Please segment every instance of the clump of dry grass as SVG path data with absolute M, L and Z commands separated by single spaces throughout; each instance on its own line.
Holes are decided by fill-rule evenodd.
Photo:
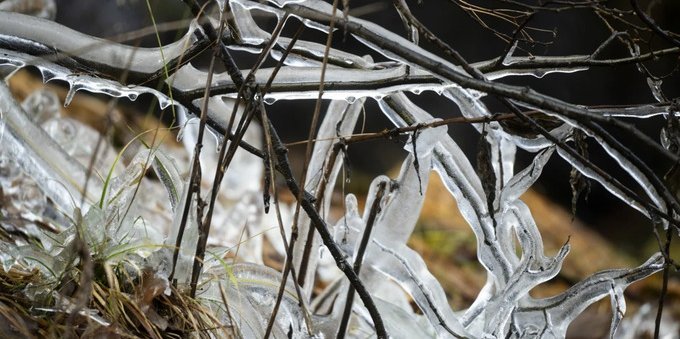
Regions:
M 151 338 L 169 338 L 208 337 L 212 334 L 221 337 L 237 337 L 232 327 L 223 325 L 212 312 L 198 301 L 172 286 L 168 286 L 167 280 L 157 277 L 151 269 L 144 269 L 137 278 L 131 277 L 121 265 L 113 266 L 96 262 L 94 278 L 90 283 L 92 287 L 88 305 L 79 311 L 68 300 L 57 300 L 51 297 L 34 299 L 29 298 L 25 293 L 28 287 L 45 285 L 47 278 L 38 269 L 28 270 L 16 265 L 8 270 L 0 270 L 0 335 L 5 338 L 52 338 L 65 337 L 98 338 L 107 337 L 134 338 L 138 337 Z M 80 270 L 75 267 L 66 273 L 61 282 L 49 287 L 55 291 L 76 293 L 77 287 L 74 283 L 80 280 Z M 169 295 L 163 292 L 170 289 Z

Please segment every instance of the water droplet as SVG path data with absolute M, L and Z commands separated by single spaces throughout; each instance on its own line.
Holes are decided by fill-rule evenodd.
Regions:
M 181 142 L 184 135 L 184 131 L 186 126 L 184 126 L 180 128 L 177 134 L 177 139 L 176 137 L 177 142 Z
M 64 107 L 68 107 L 73 99 L 77 89 L 74 84 L 69 89 L 64 101 Z
M 43 81 L 46 82 L 56 77 L 56 74 L 50 70 L 45 68 L 41 68 L 40 71 L 43 78 Z
M 349 96 L 344 99 L 350 104 L 352 104 L 356 102 L 356 97 L 352 96 Z
M 269 96 L 268 96 L 264 98 L 264 100 L 265 104 L 270 105 L 274 104 L 277 100 L 276 98 Z
M 547 72 L 543 70 L 537 70 L 533 72 L 532 71 L 532 75 L 536 77 L 537 78 L 542 78 L 549 72 Z

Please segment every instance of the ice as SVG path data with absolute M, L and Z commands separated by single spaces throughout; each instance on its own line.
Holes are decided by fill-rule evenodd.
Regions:
M 153 168 L 166 190 L 173 211 L 177 208 L 180 198 L 183 183 L 179 168 L 175 161 L 163 152 L 157 152 L 153 164 Z
M 652 203 L 658 207 L 661 212 L 666 213 L 667 211 L 667 207 L 664 200 L 645 174 L 635 165 L 627 157 L 601 138 L 587 129 L 581 128 L 599 143 L 599 144 L 607 153 L 611 158 L 615 160 L 619 167 L 625 171 L 638 183 L 640 188 L 645 192 L 652 202 Z
M 538 153 L 536 157 L 533 159 L 532 164 L 515 175 L 506 183 L 505 187 L 501 190 L 501 194 L 498 200 L 504 205 L 503 209 L 507 208 L 508 205 L 511 204 L 529 189 L 536 181 L 542 172 L 543 168 L 551 157 L 555 149 L 553 146 Z
M 466 90 L 457 86 L 453 86 L 444 91 L 443 95 L 455 103 L 460 109 L 463 116 L 469 118 L 476 118 L 491 117 L 492 115 L 477 95 L 472 91 Z M 498 122 L 488 122 L 487 132 L 508 146 L 504 147 L 514 147 L 507 143 L 508 139 L 515 145 L 531 152 L 536 152 L 553 144 L 543 136 L 540 135 L 532 139 L 510 134 L 504 131 Z M 571 129 L 566 123 L 549 132 L 559 140 L 567 136 Z M 474 124 L 475 128 L 481 131 L 482 127 L 481 124 Z M 507 152 L 512 152 L 509 148 Z M 512 173 L 511 170 L 506 173 Z
M 656 313 L 656 306 L 649 303 L 645 303 L 640 308 L 633 316 L 624 318 L 616 334 L 617 338 L 626 339 L 633 339 L 651 335 L 654 333 L 654 328 Z M 661 323 L 659 335 L 660 338 L 669 339 L 676 339 L 680 330 L 680 324 L 671 319 L 672 318 L 665 311 L 661 319 Z
M 516 318 L 518 322 L 514 325 L 520 328 L 527 325 L 526 321 L 535 320 L 534 327 L 539 329 L 549 325 L 550 333 L 545 333 L 544 338 L 563 338 L 566 334 L 568 324 L 589 305 L 609 295 L 612 290 L 623 289 L 633 282 L 643 278 L 663 268 L 663 256 L 657 253 L 641 266 L 631 269 L 623 269 L 603 271 L 595 274 L 573 286 L 568 290 L 554 297 L 532 301 L 529 305 L 518 308 Z M 614 336 L 615 332 L 609 335 Z M 615 312 L 614 317 L 618 316 Z
M 354 129 L 365 100 L 358 100 L 353 104 L 343 101 L 332 101 L 327 110 L 326 117 L 319 128 L 310 161 L 308 166 L 305 187 L 309 192 L 317 192 L 324 186 L 325 191 L 319 202 L 321 215 L 328 215 L 331 199 L 337 178 L 343 164 L 342 157 L 342 152 L 338 153 L 334 163 L 330 163 L 331 159 L 331 153 L 338 137 L 350 135 Z M 311 226 L 309 220 L 306 216 L 302 216 L 298 224 L 300 237 L 296 243 L 293 254 L 293 261 L 296 266 L 301 264 L 306 241 L 306 235 Z M 317 257 L 312 255 L 309 259 L 307 275 L 312 277 L 317 266 Z M 311 253 L 315 253 L 321 241 L 316 233 L 312 243 Z M 314 279 L 307 279 L 308 283 L 305 287 L 310 295 Z
M 326 68 L 325 81 L 327 87 L 322 98 L 347 100 L 348 97 L 358 98 L 384 96 L 403 91 L 443 91 L 448 85 L 422 71 L 414 70 L 408 75 L 412 81 L 403 81 L 407 74 L 405 66 L 394 66 L 377 69 L 359 69 L 332 67 Z M 283 66 L 272 83 L 272 92 L 265 94 L 265 99 L 282 100 L 316 99 L 318 95 L 318 84 L 320 73 L 319 67 L 307 65 L 302 67 Z M 207 73 L 196 70 L 192 65 L 185 65 L 171 79 L 174 86 L 183 91 L 190 93 L 202 93 L 201 87 L 205 85 Z M 229 75 L 225 73 L 218 73 L 213 76 L 212 83 L 213 87 L 222 89 L 224 96 L 234 99 L 237 97 L 237 90 Z M 266 83 L 271 76 L 274 68 L 261 68 L 255 75 L 255 82 L 262 84 Z M 375 89 L 376 84 L 380 84 L 381 88 Z
M 564 337 L 569 323 L 591 303 L 608 296 L 612 304 L 611 337 L 626 329 L 624 290 L 629 284 L 664 268 L 664 257 L 657 253 L 638 268 L 600 271 L 553 298 L 532 299 L 529 291 L 557 275 L 570 248 L 568 241 L 555 253 L 545 253 L 540 231 L 521 195 L 533 186 L 557 148 L 558 155 L 630 205 L 646 214 L 648 210 L 602 176 L 542 136 L 530 138 L 513 135 L 496 122 L 472 125 L 485 135 L 495 182 L 484 182 L 492 176 L 480 177 L 446 127 L 430 128 L 444 112 L 426 112 L 405 94 L 432 91 L 449 99 L 467 119 L 494 117 L 483 101 L 487 93 L 466 89 L 422 69 L 394 53 L 387 44 L 379 46 L 357 36 L 359 41 L 391 60 L 378 62 L 333 48 L 329 52 L 324 99 L 332 99 L 317 134 L 304 188 L 316 197 L 315 205 L 350 266 L 358 261 L 359 242 L 368 230 L 369 215 L 375 216 L 359 275 L 380 310 L 391 337 L 547 338 Z M 172 257 L 185 204 L 190 206 L 174 277 L 180 291 L 188 284 L 197 239 L 197 205 L 210 195 L 221 137 L 209 127 L 200 161 L 202 180 L 199 195 L 188 198 L 191 155 L 197 140 L 198 120 L 163 93 L 144 86 L 126 86 L 112 80 L 75 72 L 34 55 L 4 49 L 0 51 L 0 65 L 13 70 L 35 65 L 45 81 L 56 79 L 69 83 L 66 105 L 79 90 L 134 100 L 147 93 L 156 97 L 162 110 L 170 107 L 179 114 L 181 149 L 130 147 L 118 160 L 108 142 L 86 125 L 61 115 L 58 98 L 48 92 L 36 92 L 19 107 L 5 86 L 0 84 L 0 123 L 3 146 L 0 150 L 1 198 L 12 201 L 2 207 L 2 215 L 31 211 L 34 217 L 55 214 L 49 202 L 53 201 L 62 215 L 57 232 L 45 232 L 29 224 L 24 232 L 34 235 L 41 246 L 26 241 L 0 242 L 0 260 L 5 270 L 16 266 L 39 270 L 46 278 L 46 285 L 28 285 L 24 291 L 30 299 L 52 298 L 61 302 L 42 309 L 49 312 L 66 309 L 71 301 L 56 291 L 60 276 L 74 264 L 76 235 L 80 232 L 92 253 L 109 265 L 119 265 L 130 277 L 137 278 L 141 268 L 153 268 L 160 293 L 170 293 Z M 242 337 L 262 337 L 280 286 L 281 273 L 265 266 L 266 249 L 281 257 L 286 253 L 279 228 L 290 238 L 294 206 L 281 203 L 281 226 L 273 213 L 264 214 L 261 198 L 262 160 L 239 149 L 216 196 L 211 233 L 197 295 L 200 306 L 210 310 L 221 323 L 237 329 Z M 450 307 L 443 289 L 419 254 L 407 245 L 414 231 L 433 171 L 439 176 L 477 239 L 477 259 L 486 273 L 486 283 L 472 304 L 455 311 Z M 134 48 L 93 38 L 44 20 L 0 12 L 0 42 L 44 51 L 46 46 L 69 51 L 77 50 L 80 60 L 95 61 L 115 71 L 132 61 L 130 71 L 139 77 L 159 71 L 166 61 L 175 60 L 202 33 L 194 21 L 179 41 L 162 47 L 167 60 L 159 57 L 161 49 Z M 285 282 L 281 307 L 273 327 L 273 337 L 319 338 L 336 336 L 349 285 L 318 238 L 314 238 L 308 260 L 305 283 L 299 296 L 291 274 Z M 375 98 L 381 110 L 396 127 L 414 126 L 404 147 L 406 152 L 397 178 L 378 176 L 371 182 L 363 211 L 356 195 L 346 194 L 343 203 L 334 204 L 335 184 L 343 165 L 343 140 L 351 137 L 367 98 Z M 259 26 L 262 10 L 281 21 L 286 14 L 323 33 L 330 29 L 325 21 L 332 7 L 322 0 L 261 2 L 237 0 L 230 2 L 241 41 L 230 41 L 230 48 L 258 53 L 272 34 Z M 280 100 L 317 99 L 320 64 L 326 48 L 322 43 L 299 41 L 263 99 L 268 105 Z M 585 131 L 632 177 L 661 211 L 668 211 L 643 170 L 632 165 L 630 159 L 583 126 L 564 119 L 565 123 L 549 132 L 558 140 L 568 140 L 573 129 Z M 449 74 L 468 74 L 458 67 L 378 25 L 337 12 L 336 18 L 358 25 L 375 38 L 401 45 L 406 52 L 436 63 Z M 207 115 L 212 123 L 227 127 L 237 91 L 229 73 L 215 74 Z M 186 63 L 165 82 L 199 108 L 207 74 Z M 578 72 L 585 67 L 521 69 L 518 65 L 530 60 L 510 52 L 500 70 L 485 74 L 489 80 L 518 75 L 541 77 L 556 72 Z M 348 337 L 369 337 L 376 329 L 364 304 L 356 297 L 351 308 Z M 644 117 L 669 113 L 663 107 L 648 106 L 635 109 L 593 109 L 599 115 Z M 303 212 L 293 259 L 295 269 L 300 268 L 310 224 Z M 243 139 L 262 150 L 262 129 L 254 121 Z M 516 147 L 529 151 L 533 159 L 527 168 L 515 169 Z M 277 61 L 292 39 L 280 36 L 270 54 Z M 266 84 L 275 69 L 263 68 L 255 74 L 256 84 Z M 86 167 L 94 153 L 97 159 L 85 193 Z M 658 81 L 649 81 L 656 99 L 663 98 Z M 108 321 L 89 312 L 82 314 L 99 323 Z M 533 56 L 532 62 L 554 61 L 547 57 Z M 335 206 L 344 213 L 338 220 L 331 212 Z M 581 61 L 584 56 L 567 56 L 563 60 Z M 240 104 L 235 111 L 239 120 L 245 109 Z M 207 335 L 229 336 L 218 329 Z M 159 180 L 146 176 L 152 168 Z M 474 67 L 488 67 L 490 61 Z M 143 310 L 153 308 L 141 302 Z
M 663 79 L 653 79 L 649 77 L 647 79 L 647 83 L 650 89 L 653 96 L 658 102 L 662 103 L 667 101 L 661 87 L 663 83 Z
M 95 177 L 89 180 L 87 193 L 84 189 L 88 177 L 86 169 L 75 161 L 48 135 L 39 127 L 34 124 L 19 105 L 12 97 L 7 87 L 3 82 L 0 86 L 0 111 L 4 111 L 3 118 L 4 124 L 3 143 L 6 156 L 16 160 L 24 172 L 31 176 L 38 183 L 45 194 L 49 197 L 64 211 L 70 214 L 76 203 L 84 193 L 88 202 L 96 201 L 97 192 L 101 192 L 101 184 Z
M 270 39 L 271 35 L 260 28 L 251 16 L 249 10 L 242 4 L 236 1 L 233 1 L 230 6 L 232 11 L 232 15 L 240 19 L 236 20 L 238 32 L 240 33 L 240 37 L 245 44 L 252 45 L 260 45 L 265 43 Z
M 226 272 L 224 266 L 216 267 L 207 273 L 218 278 L 207 281 L 199 296 L 206 303 L 221 307 L 225 306 L 220 296 L 220 288 L 226 289 L 231 316 L 244 336 L 249 333 L 255 337 L 262 337 L 275 299 L 280 281 L 279 273 L 269 268 L 260 265 L 248 264 L 237 264 L 229 266 Z M 304 312 L 299 305 L 294 288 L 288 283 L 279 312 L 277 316 L 273 334 L 275 338 L 283 338 L 292 328 L 293 338 L 308 338 Z M 227 318 L 226 312 L 222 311 L 223 317 Z
M 26 111 L 29 117 L 38 124 L 41 124 L 50 119 L 61 117 L 60 106 L 61 108 L 61 103 L 57 95 L 53 91 L 46 89 L 40 89 L 30 94 L 21 104 L 22 108 Z
M 610 181 L 618 181 L 615 179 L 611 179 L 604 177 L 597 173 L 592 169 L 586 166 L 576 158 L 561 149 L 558 148 L 558 154 L 580 172 L 587 177 L 596 181 L 602 185 L 606 189 L 625 203 L 639 211 L 644 215 L 648 216 L 648 212 L 646 208 L 639 203 L 625 192 L 610 183 Z
M 437 281 L 428 270 L 422 258 L 414 251 L 402 244 L 400 245 L 389 242 L 385 244 L 373 239 L 372 244 L 377 247 L 375 256 L 379 253 L 380 261 L 376 268 L 399 283 L 415 300 L 428 319 L 430 323 L 436 330 L 438 336 L 447 336 L 464 337 L 469 335 L 450 309 L 443 290 Z M 368 258 L 373 258 L 369 253 Z
M 50 21 L 16 13 L 9 13 L 0 11 L 0 35 L 33 41 L 39 41 L 43 44 L 59 50 L 77 52 L 79 58 L 92 61 L 106 65 L 115 69 L 121 68 L 121 65 L 128 65 L 130 72 L 153 73 L 163 68 L 164 62 L 178 58 L 185 50 L 193 40 L 194 31 L 200 29 L 197 24 L 192 24 L 186 34 L 177 41 L 163 47 L 164 58 L 161 57 L 159 48 L 142 48 L 124 45 L 102 39 L 95 38 Z
M 261 188 L 260 180 L 265 170 L 261 159 L 239 148 L 235 154 L 231 164 L 226 172 L 221 186 L 229 189 L 224 190 L 225 196 L 233 200 L 238 200 L 243 194 L 258 192 Z M 210 118 L 224 126 L 228 124 L 234 106 L 235 100 L 224 98 L 214 97 L 209 99 L 208 112 Z M 215 162 L 218 154 L 218 146 L 222 140 L 218 134 L 208 130 L 215 138 L 204 138 L 205 149 L 202 153 L 202 163 L 209 164 Z M 243 137 L 244 141 L 257 148 L 262 148 L 263 133 L 259 124 L 253 122 L 248 127 Z M 206 179 L 212 180 L 215 167 L 207 166 L 203 169 L 206 174 Z M 235 121 L 239 121 L 244 113 L 245 106 L 241 104 L 236 112 Z M 196 140 L 188 139 L 184 141 L 185 146 L 192 146 L 187 149 L 192 149 Z M 200 108 L 202 104 L 202 100 L 198 100 L 194 103 Z M 236 126 L 232 132 L 236 134 Z M 194 123 L 193 128 L 198 128 Z
M 181 105 L 174 101 L 164 94 L 154 89 L 142 86 L 127 86 L 114 81 L 84 74 L 75 74 L 66 68 L 52 63 L 46 60 L 22 53 L 8 50 L 0 48 L 0 66 L 5 65 L 16 67 L 17 70 L 26 66 L 35 66 L 40 72 L 45 82 L 53 80 L 61 80 L 69 83 L 69 97 L 64 103 L 68 104 L 77 91 L 83 90 L 93 93 L 99 93 L 118 98 L 124 97 L 134 101 L 141 95 L 148 94 L 155 96 L 158 100 L 159 107 L 163 109 L 173 106 L 176 113 L 180 115 L 184 114 L 185 110 Z M 170 82 L 174 79 L 170 77 Z
M 387 299 L 376 298 L 376 303 L 384 318 L 387 327 L 394 338 L 431 338 L 436 336 L 436 334 L 429 324 L 427 323 L 422 315 L 415 315 L 405 311 L 401 308 L 386 300 Z
M 370 60 L 337 49 L 331 48 L 328 54 L 328 60 L 329 66 L 338 65 L 349 67 L 365 69 L 372 69 L 377 68 L 377 65 Z M 324 44 L 301 40 L 303 41 L 297 41 L 292 49 L 291 53 L 295 54 L 298 53 L 302 56 L 306 56 L 319 62 L 323 59 L 325 48 Z M 287 48 L 292 40 L 285 37 L 281 37 L 277 40 L 277 44 L 282 48 Z

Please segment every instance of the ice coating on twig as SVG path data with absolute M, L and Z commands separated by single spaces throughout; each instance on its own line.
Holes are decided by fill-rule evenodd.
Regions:
M 487 94 L 455 85 L 404 60 L 387 48 L 356 38 L 392 61 L 378 63 L 337 49 L 330 49 L 323 98 L 332 100 L 317 136 L 304 188 L 318 199 L 314 203 L 350 264 L 363 261 L 360 277 L 374 298 L 392 337 L 451 336 L 477 338 L 563 337 L 570 322 L 592 302 L 610 295 L 613 312 L 610 334 L 613 338 L 626 308 L 622 293 L 628 284 L 664 268 L 663 256 L 656 255 L 636 269 L 606 271 L 595 274 L 555 297 L 535 300 L 527 292 L 556 275 L 569 250 L 568 238 L 557 253 L 545 254 L 539 229 L 521 197 L 536 181 L 555 150 L 583 174 L 594 179 L 634 208 L 648 210 L 613 184 L 543 136 L 528 138 L 514 135 L 494 121 L 474 125 L 484 136 L 496 182 L 492 183 L 493 201 L 489 190 L 464 153 L 444 127 L 430 127 L 439 120 L 409 99 L 405 92 L 433 91 L 450 99 L 467 119 L 494 118 L 482 100 Z M 89 200 L 96 203 L 87 213 L 75 210 L 74 220 L 82 220 L 88 244 L 109 263 L 125 262 L 135 267 L 152 267 L 168 287 L 169 259 L 179 225 L 188 189 L 187 165 L 179 162 L 195 144 L 195 121 L 165 94 L 145 86 L 127 87 L 114 81 L 81 74 L 33 55 L 1 50 L 0 64 L 17 69 L 36 65 L 44 80 L 59 79 L 70 83 L 67 104 L 79 90 L 135 100 L 142 93 L 158 97 L 161 109 L 173 105 L 180 113 L 182 139 L 187 149 L 179 157 L 153 148 L 136 154 L 123 171 L 113 173 L 105 192 Z M 281 281 L 280 273 L 265 267 L 263 232 L 278 254 L 286 253 L 281 241 L 268 230 L 279 225 L 271 216 L 263 216 L 260 200 L 262 161 L 239 150 L 219 192 L 211 241 L 199 287 L 198 301 L 244 337 L 262 337 Z M 487 273 L 487 282 L 470 307 L 454 312 L 448 304 L 444 291 L 427 267 L 421 255 L 406 245 L 415 229 L 433 169 L 439 175 L 477 238 L 477 258 Z M 341 138 L 351 138 L 360 112 L 367 98 L 375 98 L 384 114 L 398 127 L 415 126 L 404 148 L 407 152 L 397 179 L 379 175 L 372 183 L 363 212 L 354 194 L 346 195 L 344 216 L 337 222 L 330 217 L 332 191 L 345 155 Z M 311 242 L 311 251 L 305 255 L 305 238 L 299 240 L 294 252 L 296 266 L 310 254 L 302 298 L 298 297 L 292 278 L 285 282 L 282 305 L 274 324 L 273 337 L 335 337 L 349 283 L 331 272 L 317 256 L 324 251 L 317 240 Z M 65 51 L 95 43 L 106 45 L 78 54 L 85 60 L 100 58 L 103 64 L 122 68 L 127 58 L 135 62 L 131 71 L 147 73 L 162 69 L 157 49 L 140 49 L 99 41 L 54 24 L 35 19 L 21 23 L 0 12 L 0 36 L 7 41 L 44 48 L 46 43 Z M 260 27 L 253 13 L 264 11 L 282 20 L 287 13 L 309 27 L 327 33 L 331 6 L 323 1 L 271 1 L 267 3 L 239 0 L 230 3 L 241 39 L 228 47 L 257 54 L 271 34 Z M 264 99 L 269 105 L 280 99 L 292 100 L 318 98 L 319 68 L 326 46 L 311 41 L 298 41 Z M 53 282 L 68 267 L 74 230 L 73 226 L 57 236 L 40 236 L 44 248 L 0 243 L 0 258 L 4 269 L 23 264 L 40 269 Z M 33 162 L 21 164 L 40 180 L 70 159 L 61 153 L 40 152 L 21 131 L 21 119 L 10 114 L 17 104 L 4 100 L 1 121 L 5 140 L 14 153 L 26 149 L 37 154 L 21 155 Z M 229 74 L 215 75 L 208 115 L 212 122 L 224 128 L 237 91 Z M 199 108 L 207 74 L 186 63 L 165 82 Z M 193 197 L 175 277 L 180 286 L 188 281 L 198 234 L 196 210 L 201 201 Z M 466 75 L 459 67 L 372 23 L 338 13 L 335 19 L 355 23 L 385 40 L 403 43 L 407 52 L 441 63 L 441 67 Z M 663 212 L 665 205 L 643 172 L 612 146 L 596 136 L 595 140 L 629 173 Z M 374 325 L 364 306 L 356 300 L 350 305 L 349 337 L 370 336 Z M 529 71 L 510 67 L 486 74 L 488 80 L 517 75 L 543 76 L 553 72 L 577 72 L 585 67 L 537 68 Z M 198 27 L 193 23 L 184 37 L 163 49 L 169 59 L 176 58 L 186 45 L 194 44 Z M 207 140 L 201 161 L 204 173 L 212 173 L 217 165 L 215 150 L 222 136 Z M 652 105 L 630 112 L 624 109 L 592 110 L 601 114 L 643 117 L 667 113 Z M 567 141 L 573 128 L 589 132 L 583 125 L 568 121 L 549 132 L 558 140 Z M 515 154 L 517 146 L 533 153 L 531 165 L 515 173 Z M 279 61 L 292 39 L 280 36 L 270 56 Z M 62 121 L 50 128 L 53 138 L 65 129 L 86 130 L 79 124 Z M 260 148 L 261 131 L 251 125 L 245 140 Z M 41 189 L 64 204 L 67 194 L 44 184 Z M 266 83 L 274 69 L 264 67 L 254 76 L 257 84 Z M 312 293 L 315 277 L 330 284 L 317 297 Z M 533 60 L 511 55 L 502 64 L 509 67 Z M 300 304 L 306 307 L 309 300 L 314 312 L 309 329 Z M 290 227 L 292 210 L 282 203 L 284 228 Z M 372 232 L 363 258 L 359 256 L 362 236 Z M 70 144 L 39 140 L 50 149 Z M 304 215 L 299 233 L 306 235 L 309 225 Z M 150 166 L 161 180 L 145 178 Z M 82 167 L 63 175 L 81 178 Z M 34 298 L 41 291 L 31 286 L 26 293 Z M 548 57 L 537 57 L 533 62 L 554 62 Z M 377 186 L 386 186 L 385 195 L 379 198 Z M 234 264 L 231 255 L 249 264 Z M 416 313 L 410 306 L 411 299 L 419 309 Z M 578 61 L 581 55 L 564 59 Z M 26 129 L 36 129 L 28 120 Z M 36 24 L 34 33 L 26 25 Z M 107 232 L 96 232 L 103 225 Z M 376 221 L 369 225 L 372 213 Z
M 332 101 L 327 110 L 326 117 L 319 128 L 307 171 L 305 187 L 313 194 L 317 195 L 320 190 L 324 190 L 323 194 L 318 202 L 322 215 L 328 215 L 334 187 L 339 173 L 343 165 L 344 150 L 340 148 L 334 149 L 337 142 L 342 142 L 339 138 L 351 134 L 354 129 L 364 101 L 360 99 L 354 103 L 350 104 L 345 101 Z M 302 215 L 299 222 L 300 240 L 296 244 L 293 254 L 294 263 L 301 263 L 305 252 L 306 242 L 312 241 L 311 248 L 307 253 L 317 253 L 319 248 L 320 240 L 317 233 L 310 241 L 306 236 L 311 226 L 307 217 Z M 309 293 L 313 285 L 313 278 L 318 259 L 317 255 L 312 255 L 307 265 L 308 270 L 305 274 L 311 278 L 305 287 Z
M 0 12 L 0 37 L 14 38 L 36 41 L 59 50 L 68 51 L 82 59 L 95 61 L 116 68 L 123 68 L 124 65 L 128 65 L 131 71 L 136 72 L 151 73 L 162 69 L 164 62 L 159 48 L 142 48 L 124 45 L 86 35 L 55 23 L 30 16 L 14 13 Z M 179 40 L 162 48 L 167 61 L 179 57 L 192 42 L 195 30 L 200 30 L 196 24 L 192 24 L 188 32 Z

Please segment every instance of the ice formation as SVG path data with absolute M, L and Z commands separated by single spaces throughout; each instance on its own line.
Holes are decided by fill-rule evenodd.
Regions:
M 649 211 L 544 137 L 528 138 L 507 133 L 496 121 L 482 127 L 492 156 L 493 181 L 489 192 L 485 183 L 445 127 L 428 127 L 436 118 L 412 102 L 404 92 L 433 91 L 449 99 L 468 118 L 490 117 L 480 92 L 463 87 L 357 35 L 358 39 L 392 61 L 380 63 L 331 48 L 323 98 L 331 100 L 315 142 L 304 188 L 314 196 L 326 187 L 318 202 L 321 216 L 329 215 L 331 196 L 343 163 L 332 156 L 337 140 L 351 137 L 365 101 L 373 99 L 395 127 L 420 126 L 403 148 L 408 152 L 397 178 L 376 177 L 370 186 L 366 207 L 376 202 L 377 210 L 360 210 L 354 195 L 347 195 L 341 220 L 326 220 L 337 244 L 351 264 L 358 260 L 359 244 L 370 223 L 372 233 L 365 249 L 360 277 L 374 299 L 390 335 L 395 338 L 439 337 L 476 338 L 563 338 L 571 321 L 591 303 L 608 296 L 612 301 L 612 338 L 626 310 L 623 292 L 627 286 L 664 268 L 664 257 L 657 253 L 636 268 L 602 271 L 551 298 L 532 298 L 528 291 L 557 275 L 570 248 L 567 242 L 557 253 L 545 254 L 539 230 L 521 196 L 538 179 L 545 164 L 556 154 L 644 214 Z M 37 67 L 45 81 L 60 79 L 71 85 L 67 103 L 78 90 L 134 99 L 145 93 L 158 97 L 161 109 L 174 105 L 179 115 L 185 151 L 174 151 L 154 146 L 137 152 L 123 166 L 107 144 L 96 155 L 95 172 L 107 175 L 95 176 L 87 170 L 99 134 L 83 124 L 60 115 L 57 98 L 48 91 L 37 92 L 20 105 L 12 97 L 6 85 L 0 83 L 0 184 L 10 205 L 3 207 L 5 213 L 30 213 L 29 219 L 48 219 L 59 228 L 49 235 L 29 222 L 25 231 L 43 242 L 39 248 L 30 243 L 1 244 L 0 253 L 4 271 L 16 264 L 38 269 L 55 284 L 68 263 L 66 257 L 74 237 L 75 223 L 81 223 L 89 249 L 109 262 L 130 262 L 139 267 L 152 267 L 168 287 L 172 252 L 189 183 L 190 155 L 196 141 L 197 119 L 162 92 L 142 86 L 129 86 L 87 75 L 77 74 L 66 66 L 6 48 L 27 43 L 58 49 L 78 50 L 80 60 L 116 68 L 132 64 L 130 71 L 146 75 L 163 68 L 158 49 L 137 49 L 95 39 L 45 20 L 0 12 L 0 65 L 12 71 L 29 66 Z M 224 323 L 235 327 L 246 338 L 262 337 L 281 283 L 281 273 L 263 265 L 264 236 L 281 257 L 286 255 L 273 212 L 265 215 L 261 201 L 263 161 L 239 149 L 219 193 L 210 241 L 211 247 L 204 266 L 197 298 Z M 414 230 L 431 175 L 439 175 L 477 238 L 478 258 L 488 277 L 476 300 L 466 309 L 452 310 L 443 289 L 418 253 L 405 244 Z M 319 338 L 336 336 L 350 284 L 331 261 L 318 258 L 325 245 L 316 237 L 308 250 L 303 237 L 292 251 L 294 266 L 307 261 L 301 300 L 289 275 L 273 330 L 273 337 Z M 259 52 L 271 37 L 252 17 L 254 10 L 269 12 L 281 20 L 289 13 L 313 29 L 329 31 L 322 18 L 331 15 L 330 4 L 315 0 L 257 2 L 232 0 L 230 4 L 241 40 L 234 48 Z M 300 40 L 263 99 L 268 102 L 318 97 L 318 73 L 325 45 Z M 405 51 L 438 63 L 451 74 L 466 75 L 461 68 L 372 23 L 338 15 L 336 19 L 358 24 L 375 36 L 404 46 Z M 219 112 L 230 111 L 238 92 L 227 73 L 214 76 L 209 115 L 224 128 L 227 124 Z M 605 141 L 590 134 L 633 178 L 662 212 L 667 208 L 645 175 Z M 187 94 L 202 93 L 207 74 L 187 63 L 166 80 L 168 85 Z M 188 283 L 198 231 L 192 214 L 183 239 L 175 278 L 181 283 Z M 347 333 L 349 337 L 368 337 L 376 330 L 364 305 L 355 297 Z M 223 137 L 213 130 L 214 138 L 205 138 L 201 161 L 206 196 L 218 161 L 216 149 Z M 199 40 L 203 30 L 195 22 L 178 42 L 163 47 L 168 62 Z M 565 117 L 565 123 L 549 132 L 556 138 L 568 141 L 574 129 L 589 130 Z M 522 75 L 542 76 L 550 72 L 575 72 L 584 68 L 544 70 L 539 74 L 508 71 L 489 74 L 490 79 Z M 514 160 L 517 147 L 535 154 L 532 164 L 516 170 Z M 281 204 L 285 235 L 290 235 L 294 207 Z M 253 124 L 244 140 L 261 149 L 262 130 Z M 292 40 L 280 36 L 270 54 L 277 61 Z M 255 83 L 266 83 L 274 69 L 262 69 L 255 75 Z M 309 233 L 310 221 L 304 214 L 298 224 L 301 236 Z M 323 280 L 326 289 L 312 295 L 316 276 Z M 226 254 L 237 255 L 244 263 L 224 263 Z M 149 180 L 144 174 L 152 169 L 160 180 Z M 28 287 L 26 293 L 34 297 L 43 292 Z M 510 65 L 523 60 L 515 57 L 505 61 Z M 226 293 L 230 305 L 223 304 L 222 292 Z M 200 108 L 202 100 L 192 102 Z

